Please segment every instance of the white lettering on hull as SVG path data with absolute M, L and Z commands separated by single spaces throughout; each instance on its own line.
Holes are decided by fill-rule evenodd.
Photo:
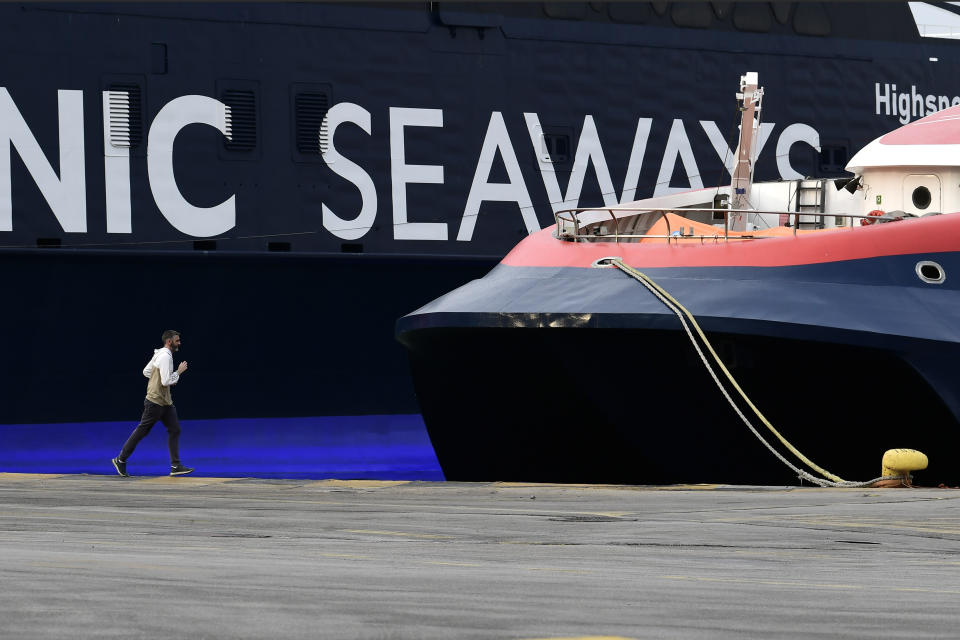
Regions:
M 706 134 L 718 156 L 722 161 L 728 174 L 732 176 L 735 169 L 736 161 L 735 151 L 730 148 L 715 122 L 711 121 L 700 121 L 701 126 Z M 775 123 L 761 123 L 759 136 L 757 144 L 757 156 L 758 158 L 776 126 Z M 789 172 L 795 174 L 796 172 L 788 163 Z
M 0 145 L 6 144 L 6 150 L 0 149 L 0 231 L 13 231 L 11 152 L 15 149 L 65 232 L 85 232 L 87 228 L 82 91 L 66 90 L 58 91 L 60 176 L 53 169 L 6 88 L 0 86 Z M 197 207 L 188 202 L 175 183 L 173 164 L 174 141 L 181 130 L 189 124 L 208 124 L 227 136 L 225 104 L 200 94 L 178 97 L 163 106 L 149 127 L 147 142 L 147 167 L 151 193 L 160 212 L 174 228 L 192 237 L 218 236 L 236 226 L 236 194 L 214 207 Z M 572 165 L 563 191 L 549 156 L 538 161 L 539 174 L 552 212 L 579 206 L 586 176 L 592 164 L 605 207 L 636 200 L 640 176 L 654 120 L 638 117 L 622 188 L 618 197 L 593 115 L 586 114 L 574 149 Z M 540 230 L 540 223 L 502 112 L 493 111 L 489 121 L 460 220 L 457 241 L 471 241 L 484 201 L 516 203 L 528 234 Z M 412 221 L 407 200 L 407 184 L 443 185 L 445 166 L 407 164 L 406 127 L 444 127 L 444 114 L 442 109 L 389 107 L 389 129 L 393 234 L 395 240 L 447 241 L 448 222 Z M 322 226 L 333 235 L 344 240 L 358 240 L 370 233 L 378 214 L 378 192 L 373 177 L 360 165 L 344 156 L 333 140 L 338 127 L 350 122 L 372 136 L 372 114 L 355 103 L 341 102 L 328 109 L 325 122 L 331 141 L 322 156 L 329 169 L 354 185 L 362 195 L 359 212 L 337 212 L 321 203 Z M 124 96 L 115 92 L 102 92 L 106 226 L 107 233 L 133 234 L 129 144 L 111 142 L 111 100 L 123 102 Z M 662 155 L 653 197 L 703 187 L 703 181 L 683 120 L 674 119 Z M 789 163 L 790 148 L 800 142 L 819 150 L 819 133 L 807 124 L 795 123 L 784 128 L 776 142 L 776 165 L 783 180 L 803 177 Z M 729 173 L 733 169 L 734 156 L 714 121 L 698 122 Z M 542 130 L 538 113 L 522 114 L 535 156 L 542 146 Z M 895 86 L 883 94 L 877 84 L 877 110 L 884 106 L 896 115 L 899 109 Z M 507 171 L 507 183 L 490 182 L 491 171 L 498 154 Z M 760 129 L 759 150 L 763 149 L 777 125 L 765 122 Z M 689 185 L 669 184 L 679 162 Z M 924 97 L 925 108 L 932 102 Z
M 433 184 L 444 184 L 443 165 L 410 165 L 406 163 L 404 128 L 408 126 L 435 127 L 443 127 L 443 112 L 439 109 L 425 109 L 389 107 L 390 125 L 391 172 L 394 227 L 394 238 L 400 240 L 448 240 L 447 222 L 409 222 L 406 199 L 406 185 L 410 183 Z
M 206 208 L 193 206 L 183 196 L 175 182 L 173 163 L 174 142 L 178 133 L 189 124 L 207 124 L 227 135 L 224 104 L 212 98 L 198 95 L 187 95 L 175 99 L 167 103 L 156 116 L 149 130 L 147 154 L 148 176 L 153 197 L 161 213 L 177 230 L 194 237 L 209 237 L 219 235 L 234 227 L 236 222 L 235 195 L 231 195 L 225 202 Z
M 490 118 L 457 236 L 457 241 L 471 241 L 482 201 L 517 202 L 528 233 L 535 233 L 540 227 L 522 173 L 501 112 L 493 112 Z M 501 156 L 507 171 L 509 183 L 490 183 L 489 178 L 494 158 L 498 152 Z
M 592 162 L 598 181 L 605 206 L 613 206 L 634 200 L 652 121 L 648 118 L 639 118 L 624 183 L 619 200 L 616 193 L 594 120 L 591 114 L 584 117 L 580 138 L 577 144 L 572 168 L 565 193 L 561 194 L 558 179 L 550 162 L 538 162 L 541 175 L 551 208 L 554 213 L 562 210 L 574 208 L 578 206 L 588 166 Z M 524 117 L 531 142 L 536 150 L 543 130 L 537 113 L 525 113 Z
M 779 137 L 776 149 L 776 161 L 779 172 L 784 180 L 793 180 L 802 179 L 806 176 L 793 169 L 789 162 L 790 150 L 793 145 L 802 142 L 814 148 L 817 152 L 821 151 L 819 133 L 808 125 L 801 123 L 794 123 L 785 128 Z
M 659 173 L 653 195 L 655 197 L 691 190 L 703 189 L 703 185 L 694 155 L 682 121 L 678 119 L 674 119 L 663 156 Z M 690 186 L 682 187 L 671 187 L 670 183 L 676 164 L 678 155 L 684 168 Z
M 323 226 L 334 235 L 344 240 L 355 240 L 361 238 L 371 229 L 376 217 L 377 209 L 377 195 L 375 185 L 370 175 L 357 164 L 341 155 L 335 144 L 335 133 L 338 126 L 348 122 L 356 125 L 369 135 L 372 135 L 371 114 L 367 110 L 353 103 L 338 103 L 329 109 L 326 116 L 326 122 L 331 142 L 323 155 L 324 160 L 332 171 L 354 184 L 359 189 L 361 196 L 361 210 L 354 219 L 344 219 L 325 205 L 321 203 L 322 220 Z
M 624 182 L 624 187 L 621 197 L 621 204 L 636 200 L 636 192 L 639 182 L 639 178 L 652 125 L 652 118 L 639 118 L 632 147 Z
M 111 122 L 118 114 L 111 114 L 111 101 L 115 108 L 128 106 L 128 99 L 125 93 L 105 91 L 102 94 L 104 161 L 106 218 L 107 233 L 132 233 L 132 222 L 130 180 L 129 138 L 127 138 L 127 146 L 115 146 L 111 137 Z M 129 116 L 126 114 L 124 125 L 129 136 Z
M 916 85 L 911 85 L 909 93 L 905 92 L 897 93 L 897 84 L 883 83 L 875 83 L 875 115 L 881 115 L 881 106 L 883 115 L 891 115 L 897 118 L 901 124 L 908 124 L 912 119 L 924 117 L 938 111 L 954 106 L 960 105 L 960 96 L 951 96 L 918 93 Z
M 0 86 L 0 231 L 12 231 L 12 199 L 11 150 L 16 149 L 25 166 L 65 232 L 87 232 L 85 171 L 85 159 L 82 90 L 58 90 L 59 147 L 59 178 L 53 169 L 6 88 Z

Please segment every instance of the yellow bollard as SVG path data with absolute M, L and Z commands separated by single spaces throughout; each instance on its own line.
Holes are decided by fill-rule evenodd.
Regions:
M 881 476 L 903 476 L 902 479 L 879 481 L 872 486 L 878 487 L 886 487 L 911 486 L 912 477 L 910 472 L 927 468 L 928 464 L 928 457 L 921 452 L 910 449 L 893 449 L 886 451 L 882 459 Z

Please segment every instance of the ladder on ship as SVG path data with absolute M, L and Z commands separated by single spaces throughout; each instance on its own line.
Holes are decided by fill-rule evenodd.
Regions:
M 820 229 L 824 228 L 825 195 L 824 191 L 827 180 L 823 179 L 800 179 L 795 182 L 796 186 L 793 199 L 795 203 L 794 208 L 795 214 L 793 222 L 798 229 L 807 228 Z

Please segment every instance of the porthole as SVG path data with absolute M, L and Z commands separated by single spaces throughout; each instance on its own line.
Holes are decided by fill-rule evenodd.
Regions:
M 925 209 L 930 206 L 932 199 L 931 193 L 927 187 L 919 186 L 912 191 L 912 201 L 914 206 L 918 209 Z
M 618 256 L 609 256 L 607 257 L 603 257 L 596 260 L 590 266 L 596 268 L 613 267 L 612 262 L 622 260 L 622 258 Z
M 945 281 L 946 275 L 944 270 L 938 263 L 930 261 L 921 261 L 916 264 L 915 270 L 918 276 L 923 282 L 934 284 L 941 284 Z

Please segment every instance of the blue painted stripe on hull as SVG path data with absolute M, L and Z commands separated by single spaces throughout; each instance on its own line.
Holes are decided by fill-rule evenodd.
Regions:
M 788 337 L 795 329 L 804 334 L 796 337 L 811 338 L 810 331 L 854 332 L 879 341 L 899 337 L 960 344 L 960 253 L 925 255 L 923 259 L 937 258 L 949 275 L 943 285 L 923 284 L 914 271 L 918 256 L 892 256 L 860 261 L 774 268 L 668 268 L 643 270 L 698 316 L 706 329 L 742 333 L 757 331 L 763 323 L 770 325 L 763 333 Z M 472 282 L 440 298 L 398 321 L 398 332 L 441 326 L 570 326 L 628 328 L 671 328 L 676 324 L 670 311 L 641 285 L 618 270 L 547 267 L 516 267 L 501 265 L 484 278 Z
M 197 469 L 194 475 L 225 477 L 379 479 L 394 480 L 444 480 L 420 414 L 388 415 L 200 420 L 181 420 L 180 450 L 183 461 Z M 134 428 L 136 421 L 38 424 L 16 424 L 0 425 L 1 472 L 115 474 L 110 462 Z M 166 429 L 158 423 L 130 457 L 128 470 L 134 475 L 164 475 L 169 472 Z

